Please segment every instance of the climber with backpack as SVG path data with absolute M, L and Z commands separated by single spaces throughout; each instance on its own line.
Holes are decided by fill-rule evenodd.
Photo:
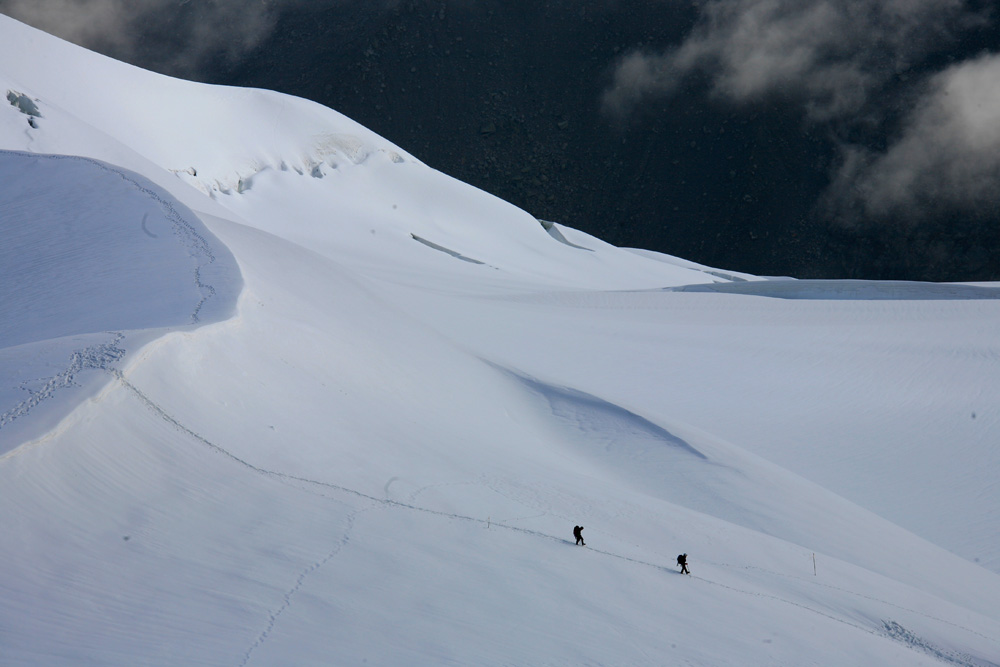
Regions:
M 682 554 L 677 556 L 677 563 L 681 568 L 681 574 L 691 574 L 687 568 L 687 554 Z

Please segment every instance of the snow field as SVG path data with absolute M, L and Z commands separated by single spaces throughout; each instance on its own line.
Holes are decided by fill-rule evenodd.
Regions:
M 286 96 L 173 81 L 89 54 L 0 16 L 0 84 L 34 101 L 40 114 L 31 126 L 23 104 L 0 108 L 2 182 L 0 230 L 28 251 L 10 252 L 2 267 L 6 337 L 0 343 L 0 665 L 509 664 L 661 664 L 1000 665 L 1000 633 L 995 441 L 998 405 L 995 289 L 768 282 L 645 252 L 617 249 L 565 226 L 545 227 L 525 212 L 438 173 L 335 112 Z M 673 559 L 688 552 L 692 576 L 679 575 Z M 575 524 L 583 524 L 586 549 L 571 543 Z M 67 256 L 75 257 L 69 275 L 53 270 Z

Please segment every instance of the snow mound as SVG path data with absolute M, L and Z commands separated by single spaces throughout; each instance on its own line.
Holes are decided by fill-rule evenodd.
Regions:
M 0 322 L 0 348 L 76 334 L 194 324 L 227 318 L 233 311 L 239 288 L 239 272 L 231 253 L 215 240 L 196 216 L 142 176 L 88 158 L 37 155 L 0 151 L 0 178 L 5 182 L 1 223 L 4 242 L 0 250 L 0 308 L 23 315 Z
M 54 417 L 67 409 L 50 400 L 57 394 L 79 397 L 78 388 L 106 376 L 140 340 L 147 340 L 154 330 L 203 324 L 231 317 L 242 282 L 235 259 L 190 210 L 142 176 L 92 159 L 0 151 L 0 235 L 0 312 L 8 314 L 0 320 L 0 428 L 5 430 L 0 452 L 18 442 L 8 427 L 29 413 L 47 409 Z M 36 431 L 50 425 L 44 418 L 35 427 Z

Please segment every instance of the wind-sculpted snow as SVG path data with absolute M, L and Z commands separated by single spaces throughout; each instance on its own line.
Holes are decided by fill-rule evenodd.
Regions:
M 193 213 L 139 175 L 86 158 L 63 156 L 46 156 L 0 151 L 0 175 L 5 185 L 0 202 L 0 231 L 3 243 L 0 253 L 0 302 L 4 311 L 20 314 L 0 321 L 0 348 L 39 340 L 92 332 L 194 324 L 223 318 L 231 314 L 240 282 L 234 260 L 222 244 L 209 242 L 210 235 Z
M 593 447 L 611 462 L 624 462 L 640 458 L 665 456 L 669 459 L 651 467 L 671 467 L 689 458 L 704 461 L 708 460 L 704 454 L 685 440 L 673 434 L 666 429 L 625 408 L 578 390 L 550 385 L 531 378 L 520 378 L 526 385 L 546 400 L 558 421 L 571 432 L 569 438 L 573 441 Z M 639 467 L 647 467 L 645 463 L 639 461 Z
M 231 316 L 242 281 L 232 254 L 210 234 L 192 212 L 140 175 L 88 158 L 0 151 L 0 239 L 0 367 L 6 370 L 0 390 L 0 429 L 5 429 L 63 391 L 85 384 L 92 371 L 112 368 L 137 341 L 149 339 L 142 331 L 202 324 Z M 17 360 L 29 360 L 37 375 L 25 376 L 25 367 L 16 370 Z

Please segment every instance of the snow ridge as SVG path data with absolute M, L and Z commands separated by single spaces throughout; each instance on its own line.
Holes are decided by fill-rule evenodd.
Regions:
M 50 428 L 96 387 L 94 376 L 113 369 L 133 350 L 173 326 L 197 326 L 231 316 L 243 281 L 231 252 L 212 237 L 194 213 L 144 176 L 94 158 L 64 154 L 46 154 L 0 149 L 0 171 L 9 187 L 0 199 L 0 227 L 6 239 L 0 250 L 0 308 L 10 314 L 0 322 L 0 359 L 5 373 L 0 388 L 0 429 L 6 432 L 0 454 L 10 450 Z M 36 419 L 23 419 L 35 411 Z
M 203 280 L 202 273 L 204 268 L 216 262 L 216 256 L 211 245 L 207 240 L 168 199 L 152 188 L 141 183 L 123 170 L 96 159 L 80 156 L 52 154 L 40 154 L 0 149 L 0 155 L 27 157 L 44 160 L 81 162 L 92 165 L 105 172 L 118 177 L 130 187 L 155 202 L 164 213 L 166 218 L 172 223 L 174 236 L 196 263 L 192 271 L 192 280 L 197 289 L 202 295 L 200 300 L 193 306 L 190 316 L 190 324 L 200 323 L 200 314 L 206 303 L 217 294 L 216 288 Z M 142 222 L 143 230 L 146 234 L 156 238 L 145 226 L 146 218 Z

